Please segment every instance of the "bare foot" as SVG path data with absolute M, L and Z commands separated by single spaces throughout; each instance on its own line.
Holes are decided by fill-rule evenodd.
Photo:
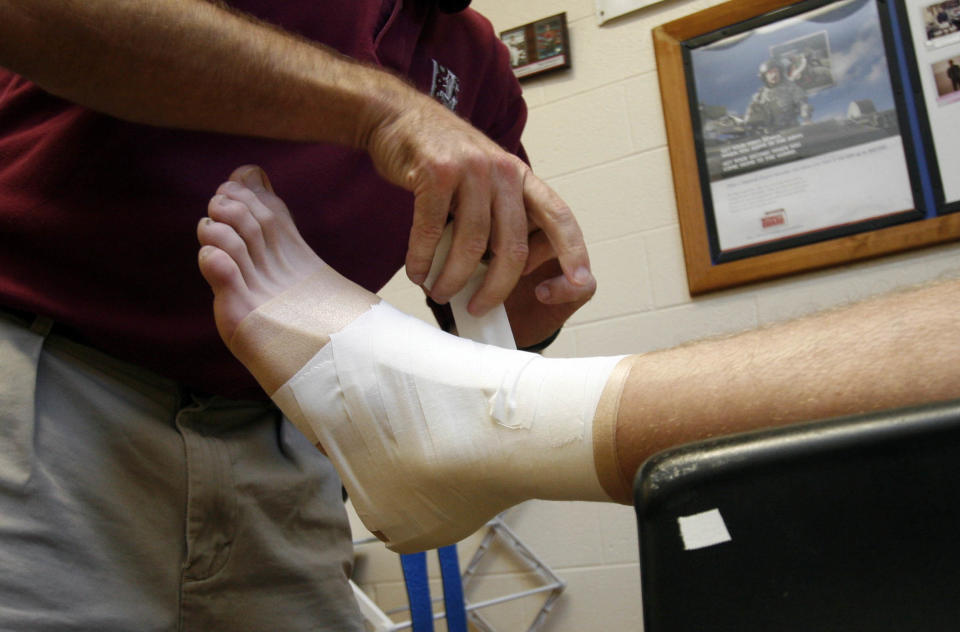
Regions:
M 201 271 L 213 289 L 216 321 L 222 338 L 294 424 L 327 453 L 339 473 L 364 524 L 397 552 L 412 552 L 455 542 L 472 533 L 498 512 L 527 498 L 602 500 L 608 498 L 594 464 L 593 416 L 607 378 L 619 358 L 549 360 L 532 354 L 488 346 L 452 336 L 388 306 L 326 265 L 301 238 L 289 213 L 258 167 L 241 167 L 219 189 L 198 229 Z
M 244 166 L 235 170 L 210 201 L 207 217 L 200 221 L 197 231 L 201 247 L 198 255 L 200 271 L 214 292 L 214 313 L 218 331 L 230 350 L 246 365 L 266 391 L 271 395 L 329 341 L 329 335 L 341 329 L 380 300 L 376 296 L 347 280 L 320 259 L 301 237 L 285 204 L 276 196 L 263 170 L 253 166 Z

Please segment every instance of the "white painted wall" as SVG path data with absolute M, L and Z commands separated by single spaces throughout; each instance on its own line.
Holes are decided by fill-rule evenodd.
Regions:
M 588 243 L 599 288 L 595 299 L 573 318 L 547 356 L 595 355 L 650 351 L 709 336 L 763 325 L 935 278 L 960 275 L 960 246 L 945 246 L 691 299 L 687 290 L 651 36 L 653 27 L 716 3 L 711 0 L 675 0 L 653 6 L 598 27 L 593 0 L 474 0 L 473 7 L 491 19 L 497 32 L 566 10 L 571 41 L 573 69 L 524 84 L 530 115 L 524 141 L 536 170 L 576 211 Z M 506 518 L 528 545 L 568 582 L 568 589 L 543 626 L 544 632 L 621 631 L 642 629 L 635 526 L 631 508 L 589 503 L 551 503 L 534 501 L 511 510 Z M 379 544 L 360 545 L 356 580 L 385 610 L 405 604 L 399 562 Z M 467 596 L 476 601 L 532 587 L 523 565 L 502 554 L 493 563 L 484 564 L 482 588 Z M 543 599 L 537 596 L 484 610 L 486 617 L 502 632 L 526 630 Z M 401 273 L 381 294 L 395 306 L 432 322 L 419 290 L 409 284 Z M 469 559 L 479 538 L 475 537 L 460 545 L 461 560 Z M 357 538 L 364 533 L 357 520 Z

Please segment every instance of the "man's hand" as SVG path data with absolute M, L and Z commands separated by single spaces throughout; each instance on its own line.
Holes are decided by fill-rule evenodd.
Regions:
M 408 278 L 420 285 L 427 276 L 433 256 L 450 214 L 453 218 L 453 243 L 445 264 L 429 295 L 442 304 L 462 288 L 485 254 L 489 254 L 489 269 L 483 284 L 470 301 L 468 309 L 473 315 L 482 315 L 514 293 L 523 294 L 541 309 L 550 305 L 550 312 L 570 314 L 594 294 L 595 284 L 582 234 L 570 208 L 519 159 L 507 152 L 476 129 L 429 98 L 419 94 L 401 107 L 384 104 L 393 114 L 383 116 L 384 121 L 373 129 L 366 147 L 383 177 L 415 193 L 415 206 L 406 262 Z M 560 262 L 553 277 L 542 277 L 534 287 L 525 282 L 523 290 L 516 285 L 521 278 L 552 258 Z
M 561 273 L 558 259 L 552 259 L 529 273 L 522 276 L 513 291 L 507 299 L 505 305 L 515 340 L 518 348 L 530 347 L 544 341 L 562 327 L 569 317 L 592 297 L 596 288 L 596 283 L 592 282 L 574 294 L 565 294 L 559 297 L 553 295 L 541 297 L 538 288 L 544 285 L 553 288 L 551 284 Z
M 349 60 L 331 50 L 304 41 L 254 19 L 199 0 L 107 0 L 73 3 L 68 12 L 58 0 L 38 0 L 28 3 L 0 0 L 0 63 L 59 96 L 122 119 L 149 125 L 313 142 L 331 142 L 367 150 L 383 177 L 415 194 L 415 213 L 406 265 L 410 278 L 419 284 L 424 279 L 448 215 L 454 216 L 453 249 L 431 295 L 444 302 L 460 289 L 488 249 L 492 255 L 489 274 L 468 308 L 479 315 L 507 299 L 523 272 L 556 253 L 563 273 L 541 285 L 556 300 L 590 294 L 593 281 L 582 235 L 568 207 L 527 166 L 456 115 L 392 74 Z M 535 239 L 528 243 L 527 234 L 536 228 Z

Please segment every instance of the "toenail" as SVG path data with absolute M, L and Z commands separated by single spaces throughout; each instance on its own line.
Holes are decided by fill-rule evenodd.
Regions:
M 264 187 L 263 182 L 256 170 L 251 170 L 242 177 L 242 180 L 245 185 L 252 190 L 262 190 Z

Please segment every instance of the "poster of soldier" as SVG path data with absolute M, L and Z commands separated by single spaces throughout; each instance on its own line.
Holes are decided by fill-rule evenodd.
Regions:
M 888 63 L 877 0 L 844 0 L 750 28 L 689 50 L 691 96 L 701 169 L 705 168 L 704 195 L 707 209 L 711 210 L 720 253 L 734 253 L 738 250 L 817 233 L 897 214 L 915 207 Z

